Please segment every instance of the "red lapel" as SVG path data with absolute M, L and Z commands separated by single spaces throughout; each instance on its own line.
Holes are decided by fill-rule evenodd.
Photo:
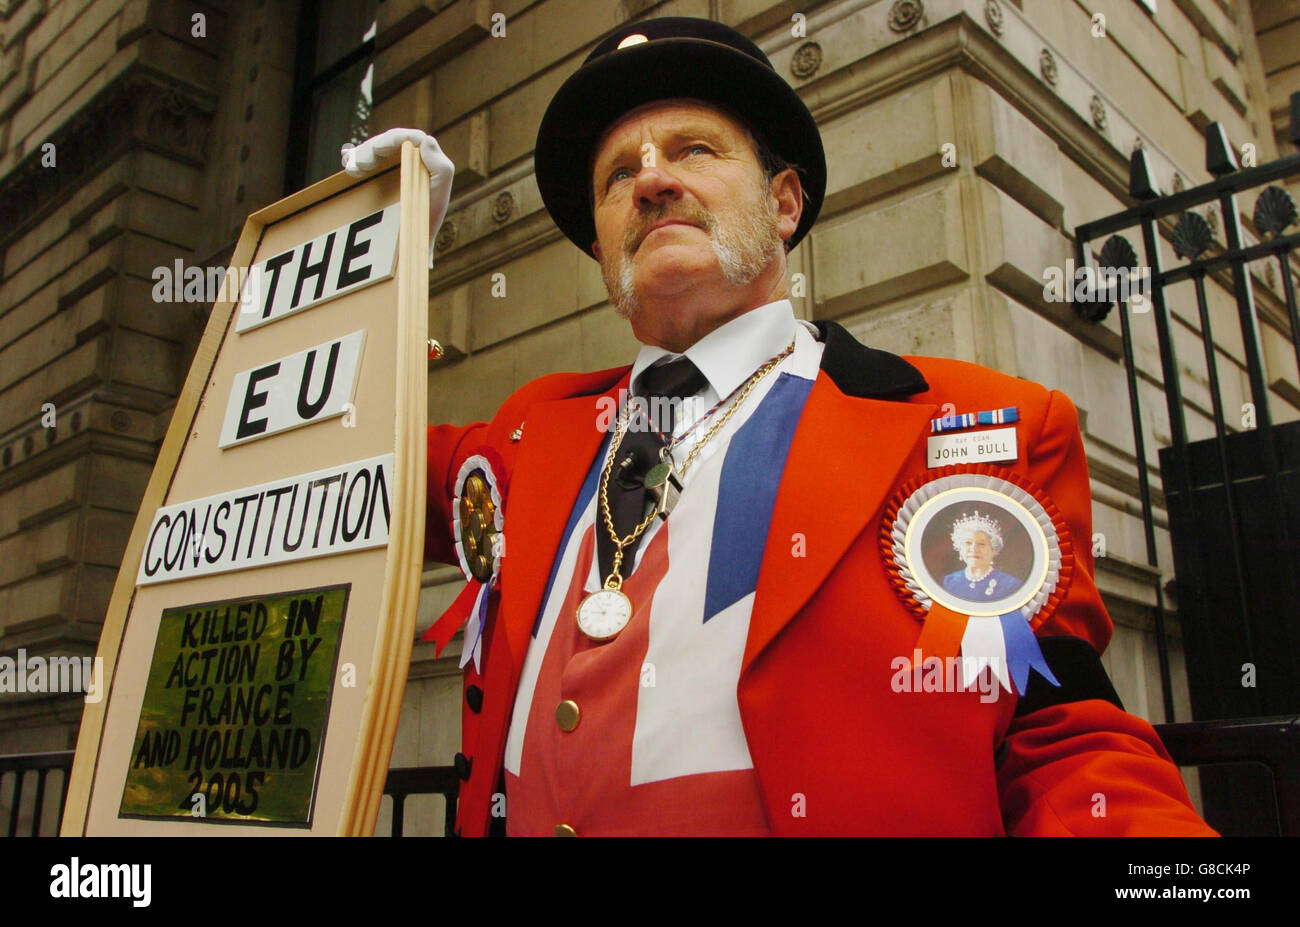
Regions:
M 937 405 L 852 397 L 842 393 L 823 370 L 819 372 L 806 402 L 788 454 L 769 529 L 741 671 L 742 681 L 751 664 L 822 584 L 839 559 L 884 504 L 902 466 L 924 436 L 938 411 Z M 805 537 L 805 556 L 792 555 L 798 533 Z

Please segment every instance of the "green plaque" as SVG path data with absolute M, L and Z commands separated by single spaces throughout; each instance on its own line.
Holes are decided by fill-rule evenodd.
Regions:
M 172 608 L 162 614 L 119 814 L 124 817 L 171 818 L 199 821 L 310 825 L 319 764 L 350 584 Z

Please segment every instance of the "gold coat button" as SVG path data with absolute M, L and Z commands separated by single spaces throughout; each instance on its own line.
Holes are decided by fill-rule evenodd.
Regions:
M 575 829 L 566 824 L 560 824 L 555 827 L 554 835 L 557 837 L 573 837 L 577 836 Z
M 580 718 L 580 710 L 578 704 L 572 700 L 564 700 L 558 704 L 555 713 L 557 723 L 561 730 L 568 732 L 573 731 L 578 725 Z

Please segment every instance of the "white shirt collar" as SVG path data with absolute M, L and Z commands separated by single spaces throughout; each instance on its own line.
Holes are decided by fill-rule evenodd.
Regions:
M 788 299 L 782 299 L 745 312 L 714 330 L 686 350 L 685 354 L 706 377 L 717 399 L 727 396 L 747 379 L 761 365 L 784 350 L 795 336 L 799 323 L 794 316 L 792 304 Z M 682 356 L 657 346 L 643 345 L 633 365 L 629 382 L 635 392 L 637 379 L 644 370 L 663 358 L 673 359 Z M 815 334 L 816 329 L 804 323 Z

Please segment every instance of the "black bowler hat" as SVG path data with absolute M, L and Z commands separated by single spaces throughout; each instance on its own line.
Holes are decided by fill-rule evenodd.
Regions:
M 825 192 L 825 157 L 817 124 L 795 90 L 779 75 L 757 45 L 730 27 L 702 18 L 666 17 L 628 23 L 615 29 L 599 43 L 576 72 L 557 91 L 541 121 L 534 157 L 537 181 L 546 208 L 565 235 L 590 256 L 596 235 L 590 197 L 592 179 L 589 172 L 590 156 L 603 131 L 625 113 L 647 102 L 672 98 L 692 98 L 720 104 L 737 113 L 777 156 L 797 167 L 806 198 L 799 225 L 788 242 L 792 249 L 804 236 L 815 220 Z

